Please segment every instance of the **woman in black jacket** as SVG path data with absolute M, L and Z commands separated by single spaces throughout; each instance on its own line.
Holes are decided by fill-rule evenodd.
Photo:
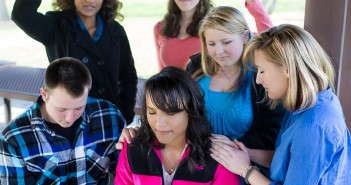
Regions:
M 202 46 L 202 52 L 191 57 L 186 70 L 191 74 L 201 87 L 204 93 L 205 97 L 206 114 L 214 134 L 224 135 L 232 140 L 236 139 L 242 141 L 249 149 L 252 161 L 267 167 L 271 165 L 260 157 L 260 150 L 265 150 L 272 156 L 275 149 L 275 142 L 280 129 L 282 119 L 286 110 L 279 106 L 272 110 L 265 102 L 265 89 L 261 86 L 255 84 L 256 73 L 251 70 L 244 69 L 241 57 L 245 46 L 252 35 L 243 16 L 237 9 L 230 7 L 217 7 L 208 14 L 203 20 L 199 31 L 199 35 Z
M 135 96 L 137 88 L 137 76 L 131 51 L 128 39 L 124 29 L 119 23 L 115 21 L 116 17 L 123 19 L 123 16 L 119 12 L 122 5 L 118 0 L 98 0 L 94 1 L 72 0 L 56 0 L 54 7 L 58 10 L 48 12 L 44 15 L 36 11 L 41 4 L 41 0 L 16 0 L 12 13 L 12 19 L 24 32 L 34 39 L 42 43 L 45 47 L 49 61 L 66 56 L 77 58 L 83 62 L 90 70 L 92 77 L 92 88 L 89 95 L 110 101 L 118 106 L 127 122 L 128 123 L 132 122 L 134 115 Z

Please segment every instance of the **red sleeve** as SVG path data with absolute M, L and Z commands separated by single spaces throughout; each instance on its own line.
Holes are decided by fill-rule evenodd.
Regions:
M 164 68 L 164 64 L 163 66 L 160 55 L 160 35 L 159 31 L 160 33 L 161 23 L 162 25 L 161 21 L 157 23 L 154 27 L 154 38 L 156 50 L 157 59 L 159 68 L 159 72 L 160 71 Z
M 245 6 L 253 17 L 254 17 L 256 23 L 257 31 L 260 32 L 264 31 L 273 26 L 273 25 L 268 14 L 264 9 L 262 5 L 259 0 L 254 0 L 249 4 L 245 2 Z
M 130 168 L 127 156 L 127 151 L 128 145 L 126 141 L 124 141 L 124 145 L 119 157 L 118 162 L 116 169 L 116 175 L 114 181 L 114 185 L 131 185 L 135 184 L 133 182 L 132 172 Z
M 237 175 L 231 172 L 224 167 L 220 164 L 218 164 L 217 169 L 215 173 L 212 185 L 240 185 L 240 177 Z

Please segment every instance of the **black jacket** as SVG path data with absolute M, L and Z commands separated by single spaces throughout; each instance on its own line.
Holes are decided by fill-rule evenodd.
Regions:
M 125 146 L 127 149 L 126 153 L 121 152 L 121 156 L 119 161 L 122 165 L 126 162 L 130 164 L 125 167 L 130 167 L 131 172 L 136 180 L 137 181 L 141 179 L 148 179 L 149 182 L 143 184 L 164 184 L 163 172 L 162 167 L 162 162 L 159 156 L 161 151 L 152 149 L 145 144 L 141 144 L 137 145 L 131 145 Z M 223 166 L 221 169 L 216 161 L 206 152 L 204 160 L 205 164 L 204 166 L 200 165 L 191 172 L 189 169 L 188 153 L 187 157 L 180 161 L 176 171 L 175 172 L 172 184 L 209 184 L 215 180 L 217 180 L 215 175 L 227 175 L 223 173 Z M 123 178 L 123 176 L 128 170 L 123 169 L 119 173 L 119 177 Z M 232 176 L 227 179 L 227 182 L 231 180 Z M 230 173 L 228 170 L 226 173 Z
M 246 147 L 253 149 L 275 150 L 275 143 L 281 126 L 281 122 L 283 118 L 286 111 L 281 105 L 272 110 L 269 107 L 266 103 L 257 103 L 264 99 L 265 91 L 263 87 L 255 83 L 255 79 L 256 75 L 253 75 L 251 92 L 253 112 L 253 123 L 251 127 L 245 134 L 243 137 L 238 139 L 240 141 L 244 143 Z M 192 74 L 201 67 L 201 52 L 190 57 L 191 61 L 187 66 L 186 71 Z
M 81 29 L 76 23 L 76 13 L 67 11 L 58 11 L 48 12 L 44 15 L 36 11 L 42 2 L 39 0 L 16 0 L 12 14 L 13 21 L 29 36 L 45 45 L 47 55 L 50 62 L 58 58 L 68 56 L 76 58 L 82 61 L 90 70 L 92 77 L 92 88 L 88 95 L 107 100 L 117 105 L 128 123 L 132 122 L 134 115 L 134 111 L 135 97 L 137 89 L 137 77 L 133 59 L 128 39 L 124 29 L 120 24 L 115 21 L 108 23 L 104 21 L 103 33 L 98 42 L 94 43 L 89 34 Z

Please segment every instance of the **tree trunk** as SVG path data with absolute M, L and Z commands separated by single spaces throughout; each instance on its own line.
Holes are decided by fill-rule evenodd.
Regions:
M 7 10 L 5 0 L 0 0 L 0 21 L 6 21 L 10 19 L 8 13 L 7 15 Z

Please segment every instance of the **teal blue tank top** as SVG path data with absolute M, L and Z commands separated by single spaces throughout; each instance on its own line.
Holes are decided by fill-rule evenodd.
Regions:
M 251 127 L 253 120 L 253 116 L 251 94 L 251 86 L 252 72 L 248 71 L 244 80 L 240 87 L 236 91 L 228 92 L 216 92 L 209 89 L 211 77 L 205 76 L 198 80 L 198 83 L 204 91 L 205 97 L 206 114 L 212 128 L 212 132 L 215 134 L 220 134 L 225 135 L 231 139 L 241 138 L 249 129 Z

